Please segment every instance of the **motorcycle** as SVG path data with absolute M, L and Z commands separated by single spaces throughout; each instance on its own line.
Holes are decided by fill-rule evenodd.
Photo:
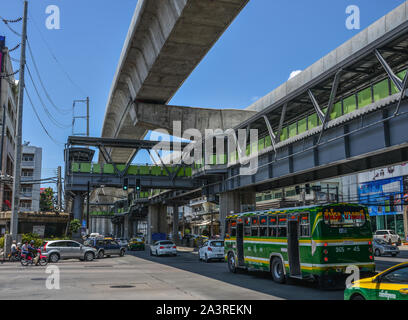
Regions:
M 10 253 L 8 256 L 10 262 L 21 261 L 21 250 L 18 250 L 13 253 Z
M 37 265 L 44 266 L 48 264 L 48 260 L 47 257 L 41 254 L 41 250 L 39 249 L 37 249 L 37 254 L 34 258 L 30 255 L 24 254 L 22 252 L 21 256 L 21 260 L 20 261 L 22 266 L 35 265 Z

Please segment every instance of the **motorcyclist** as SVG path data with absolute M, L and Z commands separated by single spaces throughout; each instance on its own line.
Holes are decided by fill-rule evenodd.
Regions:
M 11 254 L 13 255 L 17 252 L 17 248 L 16 241 L 13 240 L 11 247 Z
M 29 245 L 28 246 L 29 255 L 33 258 L 31 259 L 34 259 L 37 253 L 37 251 L 34 245 L 34 240 L 31 240 Z
M 26 259 L 28 259 L 29 253 L 30 255 L 28 241 L 25 241 L 21 249 L 22 250 L 22 254 L 25 255 Z

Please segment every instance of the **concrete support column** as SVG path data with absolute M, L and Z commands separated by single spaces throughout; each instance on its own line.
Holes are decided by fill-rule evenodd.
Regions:
M 129 239 L 130 227 L 131 227 L 130 224 L 130 216 L 128 215 L 127 214 L 124 218 L 123 230 L 124 232 L 123 237 Z
M 95 216 L 91 216 L 90 219 L 90 224 L 91 226 L 90 233 L 95 233 L 95 220 L 96 220 Z
M 74 219 L 78 219 L 81 223 L 82 225 L 83 209 L 83 205 L 84 199 L 82 195 L 80 194 L 75 194 L 73 201 L 73 213 Z
M 173 225 L 172 236 L 173 241 L 177 244 L 179 243 L 178 231 L 179 223 L 179 218 L 178 207 L 179 206 L 175 205 L 173 207 Z
M 221 238 L 224 238 L 225 232 L 225 219 L 228 215 L 240 213 L 246 211 L 248 207 L 254 207 L 256 204 L 256 192 L 253 190 L 244 190 L 246 191 L 234 192 L 226 192 L 220 194 L 220 210 L 219 208 L 220 228 Z
M 137 235 L 136 234 L 138 231 L 138 220 L 134 220 L 133 223 L 133 235 Z
M 404 212 L 403 215 L 404 231 L 405 235 L 405 239 L 401 239 L 405 241 L 408 239 L 408 206 L 405 206 Z
M 147 239 L 149 244 L 153 243 L 152 242 L 152 234 L 155 233 L 167 233 L 167 207 L 162 205 L 151 205 L 148 209 L 148 216 L 147 235 Z
M 110 220 L 109 218 L 105 218 L 104 224 L 105 228 L 105 233 L 106 235 L 111 233 L 109 229 Z

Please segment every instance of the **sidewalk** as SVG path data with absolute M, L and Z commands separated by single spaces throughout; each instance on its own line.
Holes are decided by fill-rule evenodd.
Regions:
M 181 246 L 177 246 L 177 250 L 181 252 L 197 252 L 198 250 L 198 248 L 186 247 Z

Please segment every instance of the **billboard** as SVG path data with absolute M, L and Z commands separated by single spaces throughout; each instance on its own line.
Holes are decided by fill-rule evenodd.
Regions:
M 404 183 L 403 177 L 397 177 L 382 180 L 366 182 L 359 185 L 358 191 L 359 203 L 368 207 L 368 209 L 370 216 L 385 215 L 394 215 L 403 211 L 402 203 L 403 199 Z

